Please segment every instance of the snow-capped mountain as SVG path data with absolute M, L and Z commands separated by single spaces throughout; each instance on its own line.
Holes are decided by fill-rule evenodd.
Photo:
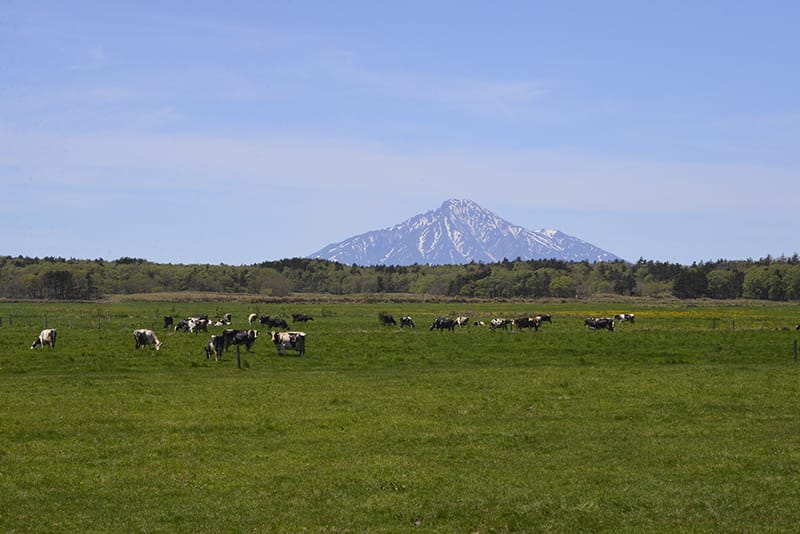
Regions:
M 493 263 L 508 259 L 557 259 L 569 261 L 612 261 L 620 258 L 591 244 L 556 230 L 530 230 L 512 224 L 470 200 L 451 199 L 444 202 L 440 208 L 416 216 L 389 228 L 367 232 L 327 246 L 308 257 L 326 259 L 345 264 L 369 265 L 460 264 L 472 262 Z

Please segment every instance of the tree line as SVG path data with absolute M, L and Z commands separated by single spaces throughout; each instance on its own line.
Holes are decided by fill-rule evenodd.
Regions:
M 472 263 L 460 265 L 364 266 L 342 264 L 320 259 L 293 258 L 242 266 L 195 264 L 160 264 L 137 258 L 81 260 L 50 257 L 40 258 L 0 256 L 0 297 L 9 299 L 92 300 L 115 294 L 196 291 L 284 296 L 294 293 L 350 294 L 399 293 L 489 299 L 557 297 L 562 298 L 583 298 L 601 294 L 660 297 L 729 299 L 746 298 L 779 301 L 800 300 L 800 258 L 796 255 L 789 257 L 704 262 L 687 265 L 641 259 L 634 263 L 621 261 L 592 263 L 554 260 L 505 260 L 495 263 Z

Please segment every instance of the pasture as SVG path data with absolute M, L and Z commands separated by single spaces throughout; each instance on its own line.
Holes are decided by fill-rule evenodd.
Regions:
M 642 531 L 794 532 L 800 523 L 800 364 L 793 362 L 800 305 L 730 302 L 288 303 L 255 305 L 244 302 L 121 302 L 116 304 L 0 303 L 0 532 L 641 532 Z M 176 318 L 206 312 L 213 319 L 228 311 L 234 328 L 248 328 L 246 317 L 251 312 L 287 318 L 291 327 L 308 333 L 305 357 L 278 356 L 264 329 L 250 352 L 241 352 L 241 369 L 233 347 L 222 361 L 207 360 L 203 348 L 210 334 L 169 333 L 161 328 L 166 313 Z M 488 326 L 457 328 L 455 332 L 427 330 L 436 316 L 468 315 L 474 321 L 499 316 L 552 313 L 553 324 L 546 323 L 538 331 L 491 332 Z M 636 324 L 618 324 L 614 332 L 586 330 L 583 319 L 633 311 Z M 133 328 L 153 328 L 163 343 L 161 350 L 134 349 Z M 44 326 L 59 329 L 56 349 L 29 347 Z M 412 315 L 417 328 L 380 325 L 378 313 Z M 291 313 L 305 312 L 315 319 L 305 324 L 291 324 Z

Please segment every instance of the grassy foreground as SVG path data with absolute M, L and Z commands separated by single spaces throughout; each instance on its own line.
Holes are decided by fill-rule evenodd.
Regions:
M 799 305 L 681 303 L 677 304 L 543 303 L 278 304 L 149 302 L 108 304 L 0 304 L 0 532 L 465 532 L 662 531 L 795 532 L 800 521 L 800 368 L 792 359 Z M 168 334 L 160 328 L 162 315 L 234 313 L 234 327 L 244 328 L 251 311 L 285 317 L 302 310 L 316 319 L 300 328 L 309 333 L 306 357 L 279 357 L 266 338 L 260 338 L 239 369 L 232 350 L 222 362 L 206 361 L 202 348 L 209 335 Z M 475 326 L 451 333 L 427 331 L 434 316 L 466 314 L 476 319 L 532 313 L 555 316 L 538 332 L 494 332 Z M 615 332 L 586 331 L 582 318 L 625 311 L 636 313 L 636 325 L 619 325 Z M 159 351 L 135 351 L 131 329 L 154 326 L 165 346 Z M 29 346 L 44 325 L 60 329 L 57 348 L 31 351 Z M 379 326 L 379 311 L 415 317 L 416 330 Z

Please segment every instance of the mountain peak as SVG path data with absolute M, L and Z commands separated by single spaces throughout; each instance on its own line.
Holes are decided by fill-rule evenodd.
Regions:
M 380 264 L 405 265 L 416 264 L 460 264 L 472 262 L 492 263 L 507 258 L 538 259 L 559 259 L 567 261 L 610 261 L 620 258 L 579 239 L 555 230 L 530 230 L 514 225 L 468 199 L 448 199 L 437 209 L 416 216 L 386 229 L 368 232 L 325 247 L 308 257 L 326 259 L 347 264 L 371 265 Z

